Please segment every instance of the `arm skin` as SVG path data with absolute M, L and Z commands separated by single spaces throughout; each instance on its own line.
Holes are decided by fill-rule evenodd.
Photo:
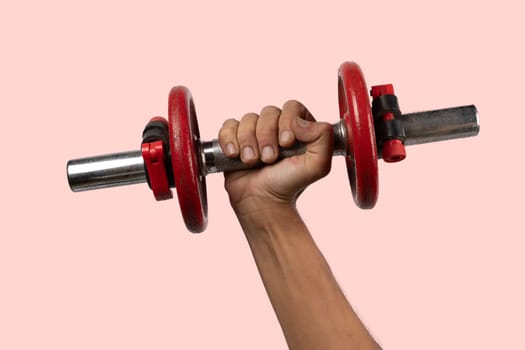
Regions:
M 295 208 L 287 206 L 272 208 L 258 215 L 238 216 L 245 233 L 270 300 L 273 306 L 290 349 L 298 350 L 341 349 L 380 349 L 361 322 L 341 291 L 329 267 Z
M 282 329 L 290 350 L 311 350 L 353 349 L 380 350 L 379 346 L 370 335 L 344 296 L 325 260 L 296 209 L 296 199 L 308 185 L 326 175 L 331 167 L 332 130 L 329 124 L 316 122 L 306 108 L 297 101 L 289 101 L 281 109 L 271 106 L 265 107 L 259 115 L 252 113 L 245 115 L 240 122 L 232 119 L 225 122 L 219 134 L 219 141 L 224 152 L 231 157 L 240 156 L 243 162 L 250 163 L 260 161 L 269 164 L 262 168 L 225 174 L 225 185 L 233 208 L 244 231 L 266 290 Z M 277 154 L 263 151 L 267 145 L 275 150 L 279 147 L 288 147 L 298 140 L 307 144 L 306 153 L 276 162 Z M 286 137 L 282 137 L 284 132 L 291 132 Z M 251 148 L 251 152 L 244 152 L 246 147 Z

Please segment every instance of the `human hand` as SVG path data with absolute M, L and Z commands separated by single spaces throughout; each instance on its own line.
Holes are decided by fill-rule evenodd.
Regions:
M 225 173 L 225 187 L 229 195 L 232 206 L 238 214 L 244 214 L 253 211 L 283 205 L 294 206 L 298 196 L 308 185 L 330 173 L 333 143 L 333 135 L 332 126 L 327 123 L 316 122 L 310 112 L 299 102 L 291 100 L 285 103 L 282 110 L 274 106 L 268 106 L 262 109 L 260 115 L 253 113 L 248 113 L 239 121 L 232 119 L 225 121 L 219 133 L 219 142 L 225 155 L 230 158 L 240 157 L 242 162 L 253 165 L 261 161 L 265 166 L 247 170 Z M 306 145 L 306 153 L 277 161 L 279 147 L 285 148 L 293 146 L 297 140 Z

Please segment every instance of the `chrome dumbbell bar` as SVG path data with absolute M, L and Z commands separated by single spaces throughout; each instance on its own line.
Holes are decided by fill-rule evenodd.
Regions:
M 67 164 L 67 174 L 70 187 L 75 192 L 147 182 L 143 158 L 140 150 L 102 155 L 71 160 Z M 412 145 L 475 136 L 479 133 L 479 127 L 476 106 L 470 105 L 408 114 L 404 114 L 401 118 L 406 134 L 405 145 Z M 238 159 L 231 159 L 225 156 L 220 147 L 217 139 L 200 143 L 200 149 L 202 164 L 202 175 L 213 173 L 247 169 L 246 165 Z M 334 155 L 347 155 L 347 147 L 345 129 L 342 121 L 333 124 L 334 136 Z M 280 158 L 292 156 L 304 152 L 304 148 L 300 145 L 291 149 L 280 149 Z

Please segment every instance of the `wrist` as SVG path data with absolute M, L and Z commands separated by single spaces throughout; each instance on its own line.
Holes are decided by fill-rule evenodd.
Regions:
M 245 232 L 258 232 L 262 231 L 268 233 L 275 231 L 280 231 L 277 229 L 283 225 L 294 223 L 303 223 L 294 203 L 287 201 L 283 201 L 275 199 L 251 198 L 242 201 L 242 202 L 232 206 L 239 221 Z
M 230 197 L 230 202 L 233 209 L 238 218 L 255 219 L 259 218 L 263 215 L 267 214 L 272 216 L 280 212 L 291 213 L 297 214 L 295 203 L 296 202 L 288 199 L 266 196 L 251 195 L 234 202 Z

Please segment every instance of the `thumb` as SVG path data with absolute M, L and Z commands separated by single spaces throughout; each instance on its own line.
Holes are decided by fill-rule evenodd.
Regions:
M 298 116 L 292 124 L 291 122 L 291 128 L 297 140 L 305 144 L 306 146 L 306 153 L 303 155 L 307 172 L 316 179 L 323 177 L 330 172 L 333 146 L 333 128 L 329 123 L 321 122 L 312 122 L 299 117 Z

